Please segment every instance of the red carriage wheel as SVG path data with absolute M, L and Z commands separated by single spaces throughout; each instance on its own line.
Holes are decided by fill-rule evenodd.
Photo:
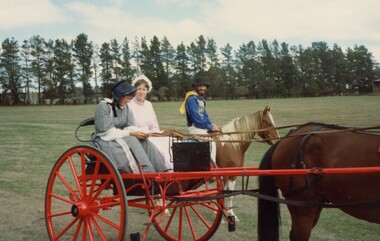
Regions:
M 167 240 L 192 240 L 201 241 L 210 239 L 217 230 L 221 222 L 223 215 L 224 198 L 212 198 L 221 193 L 222 187 L 222 182 L 219 177 L 212 183 L 204 184 L 194 190 L 190 190 L 183 194 L 176 196 L 169 196 L 162 203 L 160 208 L 155 208 L 151 207 L 148 214 L 153 215 L 153 223 L 160 234 Z M 199 197 L 203 197 L 197 200 L 193 197 Z M 147 200 L 148 205 L 152 203 Z
M 45 200 L 45 217 L 47 229 L 50 240 L 123 240 L 126 232 L 127 218 L 127 200 L 123 182 L 118 171 L 106 155 L 94 147 L 82 145 L 73 147 L 65 152 L 56 162 L 50 174 L 47 186 Z

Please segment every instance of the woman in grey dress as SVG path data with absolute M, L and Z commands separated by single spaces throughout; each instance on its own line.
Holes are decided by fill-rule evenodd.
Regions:
M 133 115 L 127 105 L 136 92 L 136 88 L 130 85 L 126 80 L 122 80 L 113 86 L 111 90 L 111 97 L 103 99 L 98 105 L 95 112 L 95 132 L 93 136 L 93 142 L 103 151 L 107 154 L 114 163 L 118 169 L 124 172 L 135 173 L 139 172 L 136 161 L 140 164 L 143 172 L 161 172 L 167 169 L 156 147 L 147 139 L 148 134 L 139 130 L 135 125 Z

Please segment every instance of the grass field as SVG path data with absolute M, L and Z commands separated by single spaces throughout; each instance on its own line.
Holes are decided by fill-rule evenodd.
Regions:
M 0 107 L 0 218 L 0 241 L 19 241 L 23 240 L 38 241 L 48 239 L 44 218 L 44 199 L 46 184 L 52 167 L 59 156 L 70 147 L 79 144 L 75 138 L 74 132 L 80 121 L 93 115 L 96 105 L 76 106 L 9 107 Z M 371 126 L 380 125 L 380 96 L 357 96 L 349 97 L 298 98 L 284 99 L 217 101 L 208 101 L 207 106 L 209 114 L 215 123 L 222 125 L 234 118 L 263 109 L 267 105 L 272 106 L 272 113 L 277 126 L 300 124 L 311 121 L 338 124 L 349 126 Z M 311 240 L 379 240 L 380 234 L 380 226 L 352 218 L 338 210 L 327 209 L 323 211 L 320 221 L 313 232 Z M 228 233 L 227 226 L 222 224 L 212 240 L 256 240 L 256 201 L 253 197 L 237 196 L 234 200 L 236 206 L 235 211 L 240 220 L 235 233 Z M 186 132 L 185 117 L 178 113 L 180 102 L 169 102 L 165 103 L 153 103 L 162 129 L 173 128 Z M 246 156 L 246 166 L 256 166 L 269 145 L 253 142 Z M 148 216 L 146 212 L 128 209 L 133 219 L 128 222 L 129 230 L 143 229 Z M 286 207 L 282 206 L 282 240 L 288 240 L 289 224 L 289 218 Z M 152 228 L 148 240 L 161 240 L 161 236 Z M 88 134 L 92 132 L 92 127 L 86 127 L 80 135 L 86 139 Z M 280 130 L 281 135 L 285 134 L 288 130 Z

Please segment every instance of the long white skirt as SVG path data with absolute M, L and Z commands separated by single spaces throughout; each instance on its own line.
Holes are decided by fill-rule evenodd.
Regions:
M 172 152 L 171 143 L 170 137 L 149 137 L 150 142 L 154 144 L 157 148 L 160 153 L 161 156 L 164 161 L 166 166 L 168 170 L 172 170 L 173 168 L 173 160 L 172 156 L 173 156 Z

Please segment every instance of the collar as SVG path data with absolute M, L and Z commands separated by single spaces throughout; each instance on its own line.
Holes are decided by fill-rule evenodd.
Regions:
M 188 92 L 187 92 L 184 100 L 179 110 L 181 114 L 184 114 L 186 110 L 186 102 L 189 97 L 193 95 L 199 96 L 197 92 L 195 91 L 190 91 Z
M 137 103 L 135 104 L 142 106 L 146 103 L 145 99 L 144 102 L 141 102 L 136 99 L 136 97 L 135 97 L 131 100 L 135 102 L 133 103 Z

